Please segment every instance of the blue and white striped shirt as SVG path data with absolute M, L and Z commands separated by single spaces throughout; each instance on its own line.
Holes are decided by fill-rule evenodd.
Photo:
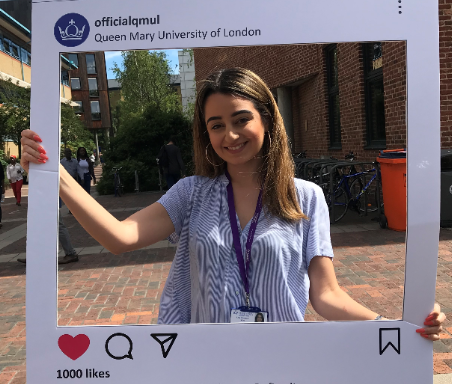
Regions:
M 169 239 L 179 242 L 175 257 L 161 298 L 158 323 L 163 324 L 186 323 L 229 323 L 231 309 L 244 305 L 244 289 L 233 245 L 233 238 L 228 215 L 229 211 L 226 188 L 229 182 L 226 175 L 213 179 L 197 176 L 184 178 L 171 188 L 159 201 L 166 209 L 176 229 Z M 251 305 L 269 313 L 269 322 L 302 321 L 309 298 L 308 266 L 314 256 L 333 256 L 330 234 L 330 224 L 328 210 L 323 193 L 317 185 L 300 179 L 294 179 L 302 212 L 310 219 L 293 224 L 271 215 L 264 209 L 259 219 L 251 252 L 249 275 Z M 250 222 L 242 231 L 237 217 L 243 251 L 247 240 Z

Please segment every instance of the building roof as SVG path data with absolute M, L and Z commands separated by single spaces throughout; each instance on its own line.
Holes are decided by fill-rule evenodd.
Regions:
M 31 31 L 16 20 L 7 13 L 2 9 L 0 9 L 0 25 L 12 33 L 19 38 L 27 43 L 31 42 Z
M 62 55 L 61 55 L 63 67 L 65 67 L 65 69 L 69 69 L 70 70 L 74 69 L 78 69 L 78 67 L 74 62 L 69 60 L 69 59 Z

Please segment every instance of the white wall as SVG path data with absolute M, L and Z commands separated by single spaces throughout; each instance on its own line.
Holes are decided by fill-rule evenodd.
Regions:
M 182 104 L 185 109 L 189 102 L 194 102 L 196 88 L 195 77 L 195 69 L 194 58 L 192 59 L 189 52 L 185 51 L 179 51 L 178 54 L 179 65 L 180 75 L 180 80 L 182 99 Z

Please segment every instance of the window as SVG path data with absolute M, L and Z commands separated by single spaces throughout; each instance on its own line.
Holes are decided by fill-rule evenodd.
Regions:
M 73 107 L 75 113 L 78 114 L 82 114 L 83 112 L 83 105 L 82 101 L 73 101 L 73 103 L 77 104 L 77 105 Z
M 366 116 L 366 135 L 367 147 L 372 148 L 386 148 L 385 119 L 384 97 L 383 74 L 383 65 L 382 46 L 381 42 L 364 44 L 363 47 L 365 86 Z
M 31 65 L 31 55 L 26 49 L 22 48 L 21 49 L 21 58 L 22 62 L 28 65 Z
M 87 70 L 87 74 L 96 74 L 96 70 L 95 55 L 93 54 L 86 54 L 86 60 Z
M 62 70 L 61 73 L 61 83 L 67 86 L 69 86 L 69 75 L 68 71 L 64 70 Z
M 89 91 L 89 96 L 92 97 L 98 97 L 99 95 L 97 84 L 97 79 L 95 78 L 90 78 L 88 79 Z
M 69 53 L 68 56 L 68 60 L 72 62 L 78 67 L 78 54 L 73 53 Z
M 337 47 L 335 44 L 327 46 L 325 53 L 326 53 L 326 62 L 328 97 L 329 132 L 330 136 L 330 148 L 335 149 L 341 149 L 341 135 L 340 112 L 338 77 L 337 54 Z
M 11 42 L 10 43 L 10 51 L 11 55 L 17 59 L 21 59 L 20 58 L 19 50 L 20 50 L 19 46 Z
M 101 119 L 100 106 L 99 101 L 91 101 L 91 114 L 92 120 L 99 120 Z
M 80 80 L 79 78 L 72 78 L 71 81 L 71 89 L 74 90 L 79 90 L 81 89 Z
M 9 54 L 10 54 L 10 41 L 8 39 L 4 38 L 3 41 L 3 51 Z

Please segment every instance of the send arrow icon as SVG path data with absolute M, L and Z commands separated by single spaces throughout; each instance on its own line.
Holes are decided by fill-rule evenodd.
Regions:
M 379 328 L 379 352 L 381 356 L 390 346 L 400 355 L 400 328 Z
M 151 334 L 152 338 L 153 338 L 160 344 L 162 352 L 163 357 L 166 358 L 170 351 L 178 334 L 176 333 L 153 333 L 155 334 Z

